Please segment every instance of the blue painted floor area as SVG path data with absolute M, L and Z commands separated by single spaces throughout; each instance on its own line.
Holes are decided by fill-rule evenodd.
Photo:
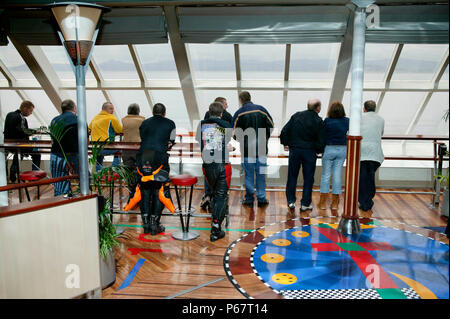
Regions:
M 314 226 L 309 225 L 283 231 L 265 239 L 255 249 L 253 259 L 254 269 L 264 281 L 276 290 L 344 289 L 362 289 L 373 288 L 367 282 L 367 278 L 347 251 L 317 251 L 313 249 L 313 243 L 318 243 L 334 245 L 330 239 L 320 233 Z M 449 246 L 423 236 L 395 229 L 384 227 L 375 227 L 364 229 L 360 235 L 346 236 L 355 243 L 386 242 L 392 246 L 393 250 L 368 250 L 368 260 L 373 258 L 396 284 L 400 288 L 409 288 L 406 283 L 390 273 L 392 272 L 412 279 L 423 285 L 434 293 L 437 298 L 449 299 Z M 306 237 L 293 237 L 294 231 L 303 231 Z M 354 246 L 348 249 L 353 251 L 362 250 L 358 245 L 350 244 Z M 279 246 L 280 240 L 287 246 Z

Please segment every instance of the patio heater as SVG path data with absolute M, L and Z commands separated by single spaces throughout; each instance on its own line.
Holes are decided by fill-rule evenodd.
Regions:
M 88 152 L 88 144 L 86 112 L 85 75 L 87 70 L 100 25 L 102 14 L 110 10 L 109 8 L 94 4 L 82 2 L 59 2 L 47 5 L 51 10 L 59 27 L 58 34 L 69 58 L 70 62 L 75 74 L 76 82 L 77 105 L 78 115 L 78 136 L 79 166 L 80 186 L 81 194 L 86 195 L 89 191 Z

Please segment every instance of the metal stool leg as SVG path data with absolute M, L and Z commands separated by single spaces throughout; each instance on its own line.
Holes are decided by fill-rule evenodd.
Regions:
M 195 231 L 189 230 L 189 224 L 191 215 L 193 211 L 192 207 L 193 185 L 191 187 L 191 192 L 189 201 L 189 205 L 187 208 L 187 187 L 185 187 L 185 195 L 184 200 L 185 208 L 184 212 L 182 209 L 177 186 L 175 186 L 176 193 L 179 210 L 180 218 L 182 229 L 181 231 L 178 231 L 173 234 L 173 238 L 184 241 L 195 239 L 199 237 L 199 233 Z M 184 215 L 186 220 L 184 223 L 183 216 Z

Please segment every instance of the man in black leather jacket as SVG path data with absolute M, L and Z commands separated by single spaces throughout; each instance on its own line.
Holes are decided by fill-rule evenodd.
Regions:
M 205 120 L 201 121 L 197 129 L 196 139 L 199 143 L 201 148 L 203 164 L 202 167 L 204 175 L 211 192 L 211 204 L 212 218 L 210 240 L 213 242 L 225 236 L 225 232 L 221 229 L 221 225 L 226 215 L 228 208 L 228 191 L 231 179 L 231 167 L 228 154 L 230 150 L 228 144 L 231 139 L 232 131 L 229 123 L 221 119 L 223 111 L 222 103 L 214 102 L 209 107 L 210 118 Z
M 228 106 L 226 98 L 222 97 L 216 97 L 214 101 L 214 102 L 218 102 L 222 104 L 224 109 L 221 118 L 222 120 L 227 122 L 231 125 L 233 120 L 233 116 L 228 112 L 227 111 Z M 200 207 L 205 210 L 209 207 L 210 207 L 211 197 L 211 191 L 206 181 L 206 179 L 204 183 L 205 192 L 203 197 L 202 198 L 201 202 Z M 205 113 L 204 120 L 208 120 L 210 118 L 210 114 L 209 110 Z
M 312 189 L 314 181 L 314 175 L 316 167 L 317 154 L 323 153 L 325 145 L 324 125 L 322 118 L 318 115 L 321 109 L 321 102 L 318 100 L 309 100 L 307 110 L 295 113 L 281 131 L 280 142 L 285 146 L 285 150 L 289 150 L 288 176 L 286 187 L 286 196 L 289 209 L 295 209 L 297 179 L 301 165 L 303 167 L 302 171 L 304 180 L 300 211 L 303 212 L 312 209 Z
M 243 204 L 249 207 L 253 207 L 254 197 L 255 175 L 256 173 L 256 195 L 259 207 L 265 206 L 269 203 L 266 197 L 265 191 L 266 181 L 265 179 L 267 163 L 268 141 L 274 126 L 272 118 L 267 110 L 262 106 L 251 103 L 250 92 L 244 91 L 239 94 L 239 99 L 242 106 L 233 116 L 233 127 L 235 139 L 240 143 L 242 166 L 245 172 L 245 184 L 246 192 Z
M 139 129 L 141 141 L 141 146 L 136 158 L 137 172 L 137 179 L 141 179 L 140 186 L 140 190 L 142 198 L 140 206 L 144 229 L 144 233 L 150 233 L 153 235 L 164 232 L 165 228 L 160 223 L 161 214 L 164 206 L 159 197 L 159 191 L 163 185 L 163 193 L 166 198 L 170 198 L 170 191 L 168 183 L 168 178 L 170 170 L 167 151 L 175 144 L 176 130 L 175 123 L 171 120 L 166 118 L 166 108 L 162 103 L 156 103 L 153 108 L 153 116 L 143 121 Z M 154 175 L 159 177 L 142 183 L 142 177 Z

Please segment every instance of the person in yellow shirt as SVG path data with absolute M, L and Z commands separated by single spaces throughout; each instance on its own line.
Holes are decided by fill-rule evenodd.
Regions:
M 114 111 L 114 105 L 110 102 L 105 102 L 102 106 L 102 111 L 93 118 L 89 125 L 89 130 L 91 137 L 91 141 L 104 141 L 108 140 L 113 142 L 116 134 L 124 132 L 122 126 L 117 118 L 113 115 Z M 104 156 L 109 155 L 116 153 L 116 151 L 112 150 L 102 150 L 102 151 L 97 158 L 96 172 L 102 169 Z M 119 160 L 118 156 L 114 156 L 113 166 L 117 166 L 119 164 Z

